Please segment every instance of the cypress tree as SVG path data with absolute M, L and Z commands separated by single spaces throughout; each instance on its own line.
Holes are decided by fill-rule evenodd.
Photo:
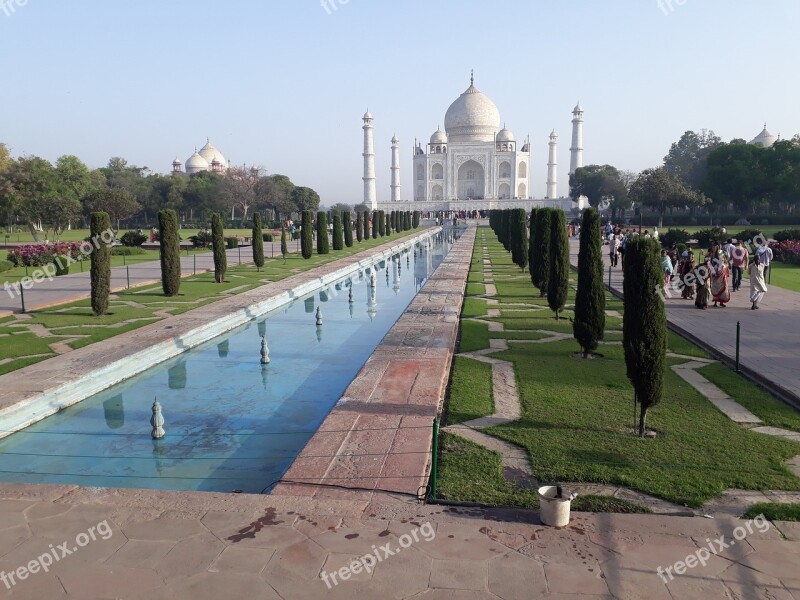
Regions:
M 94 246 L 90 256 L 91 307 L 94 315 L 99 316 L 105 315 L 108 311 L 111 285 L 111 254 L 110 245 L 104 242 L 104 238 L 109 237 L 106 232 L 111 231 L 111 222 L 108 214 L 104 212 L 95 212 L 90 215 L 90 238 Z
M 551 221 L 555 210 L 547 208 L 542 208 L 537 211 L 536 237 L 535 242 L 537 260 L 533 264 L 533 272 L 532 276 L 534 285 L 540 290 L 540 297 L 544 297 L 547 293 L 548 285 L 551 269 Z
M 569 245 L 567 235 L 565 213 L 561 210 L 554 210 L 551 219 L 551 270 L 547 290 L 548 305 L 556 314 L 556 320 L 558 320 L 560 311 L 565 307 L 568 291 L 570 265 L 569 258 Z
M 378 214 L 379 222 L 379 232 L 380 236 L 386 236 L 386 226 L 385 211 L 380 210 Z
M 333 238 L 332 245 L 334 250 L 342 250 L 344 246 L 341 212 L 335 211 L 333 215 Z
M 583 214 L 580 235 L 580 247 L 578 261 L 578 279 L 573 322 L 573 335 L 582 348 L 584 357 L 588 358 L 604 337 L 605 319 L 605 291 L 603 281 L 603 269 L 599 214 L 595 208 L 587 208 Z
M 353 246 L 353 226 L 351 218 L 351 214 L 349 210 L 342 212 L 342 221 L 344 237 L 344 242 L 345 246 L 349 248 Z
M 370 237 L 370 230 L 369 211 L 363 211 L 363 219 L 362 223 L 363 229 L 363 239 L 367 241 Z
M 536 214 L 539 209 L 533 208 L 530 213 L 529 228 L 528 259 L 528 265 L 532 283 L 533 281 L 534 265 L 536 258 L 535 233 L 536 223 Z M 490 222 L 491 220 L 491 214 L 490 216 Z
M 378 227 L 378 211 L 373 211 L 372 216 L 372 238 L 377 240 L 379 230 Z
M 397 211 L 393 210 L 389 212 L 389 228 L 395 231 L 397 231 L 396 220 L 396 212 Z
M 391 210 L 390 212 L 385 214 L 385 224 L 384 222 L 385 234 L 386 236 L 390 236 L 392 233 L 392 227 L 390 222 Z
M 288 255 L 287 234 L 285 224 L 286 223 L 282 223 L 281 228 L 281 253 L 284 259 L 285 264 L 287 253 Z
M 165 296 L 170 297 L 176 296 L 179 292 L 181 280 L 180 251 L 180 238 L 178 232 L 178 220 L 177 213 L 171 209 L 166 209 L 158 212 L 160 256 L 162 279 L 162 289 Z
M 513 262 L 519 266 L 523 271 L 528 264 L 528 254 L 527 217 L 525 209 L 513 209 L 511 216 L 511 236 L 512 258 Z
M 313 251 L 313 220 L 312 213 L 309 209 L 302 212 L 301 229 L 301 251 L 303 259 L 310 259 Z
M 511 209 L 504 209 L 502 213 L 501 232 L 501 236 L 500 240 L 506 251 L 511 251 Z
M 406 232 L 407 231 L 411 229 L 411 212 L 409 211 L 405 211 L 405 219 L 404 224 Z
M 252 246 L 254 262 L 258 270 L 263 267 L 265 262 L 262 223 L 261 215 L 258 213 L 254 213 L 253 217 Z
M 316 226 L 317 236 L 317 253 L 321 255 L 330 253 L 330 245 L 327 226 L 327 213 L 323 211 L 319 211 L 317 214 L 317 222 Z
M 364 217 L 363 212 L 357 211 L 356 216 L 357 216 L 356 225 L 356 231 L 357 241 L 360 242 L 364 239 Z
M 227 260 L 222 219 L 219 214 L 215 213 L 212 216 L 212 234 L 213 256 L 215 271 L 215 281 L 218 283 L 223 283 L 226 270 L 227 270 Z
M 416 210 L 414 212 L 413 210 L 412 221 L 412 227 L 416 229 L 417 228 L 419 227 L 420 223 L 420 211 Z
M 663 285 L 663 274 L 660 257 L 660 245 L 656 239 L 630 238 L 626 245 L 623 286 L 624 300 L 623 343 L 628 377 L 633 386 L 636 400 L 640 404 L 639 435 L 644 437 L 647 411 L 661 400 L 663 391 L 667 333 L 664 306 L 659 293 Z

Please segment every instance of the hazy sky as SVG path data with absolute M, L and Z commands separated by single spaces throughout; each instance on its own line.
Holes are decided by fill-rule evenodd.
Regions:
M 411 161 L 414 138 L 427 142 L 452 102 L 468 87 L 470 69 L 475 68 L 476 86 L 493 100 L 517 139 L 532 135 L 534 195 L 544 196 L 548 137 L 552 128 L 559 134 L 559 194 L 566 195 L 572 108 L 579 99 L 585 111 L 585 164 L 608 163 L 623 169 L 639 170 L 656 165 L 685 130 L 712 129 L 725 140 L 754 137 L 767 121 L 771 132 L 788 137 L 800 131 L 797 29 L 800 18 L 799 0 L 661 0 L 529 0 L 328 0 L 327 10 L 316 0 L 0 0 L 0 108 L 0 141 L 9 144 L 13 155 L 34 154 L 53 160 L 63 154 L 76 154 L 91 167 L 104 166 L 112 155 L 166 173 L 176 155 L 184 162 L 208 137 L 233 164 L 255 164 L 319 191 L 323 204 L 362 201 L 362 116 L 367 108 L 374 114 L 379 200 L 389 200 L 390 139 L 395 131 L 400 138 L 403 198 L 411 198 Z

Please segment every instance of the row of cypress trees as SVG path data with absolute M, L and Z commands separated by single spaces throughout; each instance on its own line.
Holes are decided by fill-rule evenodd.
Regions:
M 658 292 L 663 281 L 660 259 L 660 246 L 655 239 L 634 238 L 628 241 L 623 284 L 624 305 L 623 338 L 627 375 L 634 389 L 634 406 L 639 403 L 640 411 L 637 429 L 640 436 L 645 435 L 647 410 L 659 402 L 663 395 L 664 365 L 666 350 L 666 321 L 663 303 Z M 547 296 L 549 306 L 556 314 L 557 320 L 567 301 L 570 261 L 565 215 L 561 210 L 542 208 L 532 210 L 527 229 L 525 212 L 521 208 L 490 212 L 490 225 L 505 248 L 512 253 L 512 261 L 524 270 L 527 259 L 532 284 L 540 290 L 540 297 Z M 573 320 L 573 335 L 580 345 L 583 358 L 589 358 L 603 339 L 605 327 L 605 290 L 603 282 L 602 243 L 600 216 L 595 208 L 587 208 L 582 215 L 578 269 L 578 279 Z

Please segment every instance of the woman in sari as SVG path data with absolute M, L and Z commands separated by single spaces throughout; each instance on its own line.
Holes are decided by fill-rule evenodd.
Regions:
M 683 283 L 682 294 L 682 299 L 694 299 L 695 286 L 687 283 L 687 276 L 695 272 L 695 265 L 694 254 L 690 249 L 688 253 L 682 260 L 680 264 L 680 276 Z
M 700 309 L 707 309 L 711 296 L 711 287 L 710 280 L 711 266 L 709 260 L 706 258 L 705 262 L 697 266 L 694 271 L 696 291 L 695 306 Z
M 714 303 L 714 307 L 725 307 L 731 298 L 729 279 L 730 274 L 725 253 L 718 250 L 712 261 L 711 290 Z

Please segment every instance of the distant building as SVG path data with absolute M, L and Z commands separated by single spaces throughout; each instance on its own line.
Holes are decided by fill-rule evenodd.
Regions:
M 190 175 L 204 171 L 209 171 L 223 173 L 229 168 L 229 163 L 218 149 L 213 146 L 207 138 L 207 143 L 198 151 L 195 146 L 195 152 L 186 160 L 184 172 L 184 164 L 176 157 L 172 164 L 172 172 L 177 173 L 183 173 Z
M 775 136 L 768 132 L 767 128 L 767 124 L 765 122 L 763 130 L 749 143 L 755 145 L 759 145 L 765 148 L 769 148 L 776 142 L 780 140 L 780 135 Z

